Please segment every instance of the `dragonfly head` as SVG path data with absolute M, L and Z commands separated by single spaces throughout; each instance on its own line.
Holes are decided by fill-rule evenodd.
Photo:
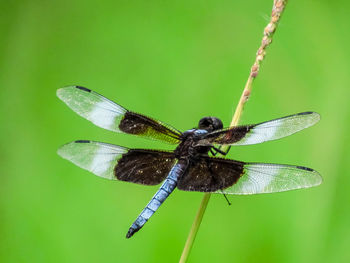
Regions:
M 219 118 L 213 117 L 205 117 L 201 119 L 200 120 L 198 126 L 199 129 L 203 129 L 208 131 L 209 132 L 210 132 L 221 129 L 223 128 L 223 124 L 221 120 Z

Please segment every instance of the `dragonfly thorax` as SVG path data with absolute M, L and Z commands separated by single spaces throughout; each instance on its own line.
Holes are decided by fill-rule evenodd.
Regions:
M 202 138 L 206 134 L 223 128 L 223 123 L 219 118 L 213 117 L 205 117 L 200 119 L 198 125 L 198 129 L 191 129 L 184 132 L 181 137 L 181 142 L 175 150 L 175 154 L 176 158 L 181 159 L 195 159 L 200 156 L 207 155 L 209 151 L 212 146 L 201 146 L 197 145 L 197 141 Z
M 208 133 L 208 131 L 203 129 L 192 129 L 185 131 L 182 135 L 181 142 L 175 150 L 175 155 L 177 159 L 184 159 L 188 160 L 193 159 L 201 155 L 206 155 L 210 149 L 211 146 L 198 146 L 197 144 L 198 140 L 202 138 L 204 135 Z

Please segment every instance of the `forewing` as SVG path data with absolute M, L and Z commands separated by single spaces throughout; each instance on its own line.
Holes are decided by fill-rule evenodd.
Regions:
M 310 168 L 299 166 L 275 164 L 253 163 L 246 163 L 244 166 L 244 171 L 240 179 L 236 183 L 222 191 L 216 193 L 235 194 L 239 195 L 255 194 L 279 192 L 312 187 L 322 183 L 322 178 L 318 172 Z
M 297 114 L 253 125 L 239 126 L 212 132 L 204 136 L 205 137 L 198 142 L 198 145 L 209 145 L 213 144 L 234 145 L 248 145 L 261 143 L 266 141 L 275 140 L 288 136 L 311 126 L 318 122 L 320 119 L 320 114 L 313 112 L 303 112 Z
M 138 135 L 163 141 L 169 143 L 179 143 L 180 132 L 168 125 L 143 115 L 133 112 L 127 110 L 121 106 L 111 101 L 99 94 L 86 88 L 77 86 L 70 86 L 68 87 L 62 88 L 57 91 L 57 96 L 70 107 L 70 108 L 81 116 L 87 119 L 96 125 L 105 129 L 117 132 L 125 132 L 123 133 Z
M 218 158 L 202 157 L 190 165 L 182 177 L 179 179 L 177 187 L 181 190 L 189 191 L 212 192 L 222 189 L 224 189 L 236 183 L 243 173 L 243 167 L 244 163 L 237 161 Z
M 125 181 L 147 185 L 156 185 L 163 181 L 175 163 L 175 158 L 173 153 L 169 152 L 157 151 L 138 149 L 130 149 L 115 145 L 91 141 L 80 140 L 63 145 L 58 151 L 59 155 L 80 167 L 93 173 L 98 176 L 109 179 Z

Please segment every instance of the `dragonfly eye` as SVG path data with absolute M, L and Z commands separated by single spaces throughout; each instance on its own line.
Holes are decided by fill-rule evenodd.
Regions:
M 205 117 L 201 119 L 200 120 L 198 126 L 199 129 L 203 129 L 208 131 L 210 132 L 215 130 L 222 129 L 223 128 L 223 124 L 221 120 L 215 117 Z

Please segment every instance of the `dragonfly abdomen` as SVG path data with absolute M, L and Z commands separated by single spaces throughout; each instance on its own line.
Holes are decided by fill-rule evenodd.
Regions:
M 160 188 L 152 198 L 151 200 L 143 210 L 131 226 L 128 231 L 126 237 L 129 238 L 135 233 L 140 230 L 143 226 L 172 192 L 176 188 L 178 179 L 183 173 L 186 169 L 185 164 L 181 163 L 176 163 L 173 167 L 164 181 Z

